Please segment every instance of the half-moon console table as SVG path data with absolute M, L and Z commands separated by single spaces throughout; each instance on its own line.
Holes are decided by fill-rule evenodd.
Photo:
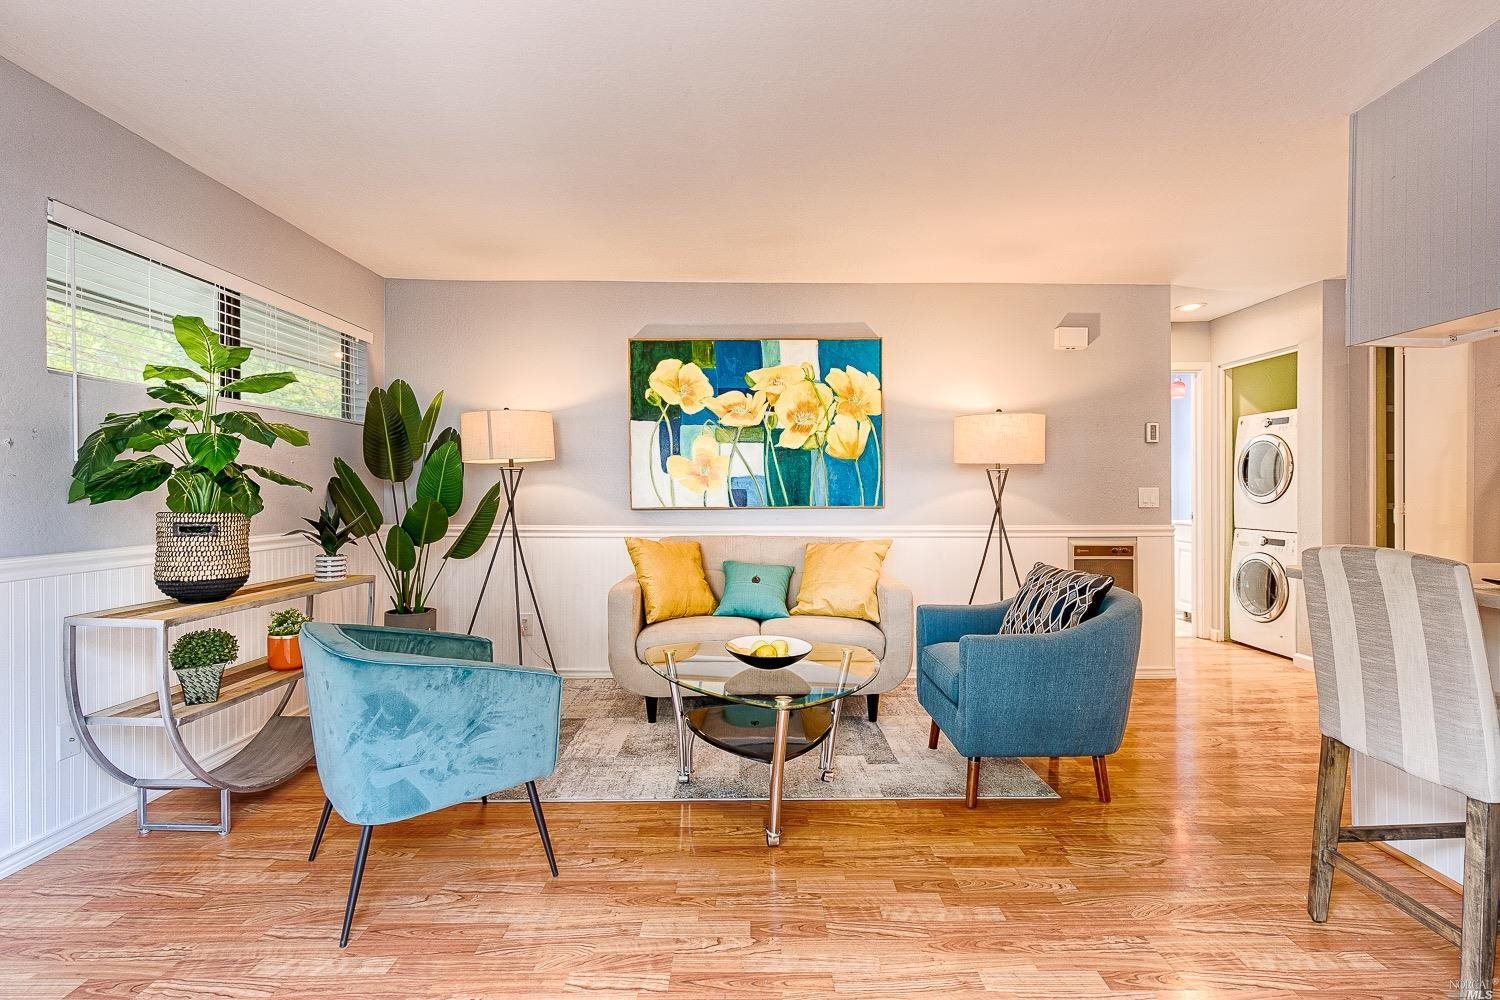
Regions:
M 214 832 L 226 836 L 230 828 L 230 794 L 261 791 L 283 783 L 302 770 L 314 755 L 308 718 L 282 714 L 303 672 L 271 670 L 264 656 L 231 666 L 223 675 L 219 699 L 211 704 L 187 705 L 171 677 L 169 632 L 178 627 L 229 614 L 293 600 L 305 600 L 305 612 L 311 617 L 316 595 L 363 586 L 369 587 L 367 621 L 374 623 L 375 577 L 357 574 L 338 581 L 318 582 L 308 575 L 247 586 L 223 601 L 193 604 L 166 601 L 67 616 L 65 685 L 71 719 L 85 752 L 107 773 L 137 790 L 137 827 L 142 835 L 154 830 Z M 78 630 L 82 628 L 146 630 L 154 634 L 154 653 L 159 666 L 156 693 L 87 713 L 82 708 L 78 671 Z M 282 696 L 261 730 L 230 759 L 210 769 L 198 761 L 187 747 L 181 727 L 278 688 Z M 130 775 L 105 755 L 93 736 L 95 726 L 153 727 L 163 729 L 175 755 L 189 774 L 185 777 L 158 777 Z M 182 788 L 219 789 L 219 819 L 217 823 L 152 822 L 147 815 L 147 792 Z

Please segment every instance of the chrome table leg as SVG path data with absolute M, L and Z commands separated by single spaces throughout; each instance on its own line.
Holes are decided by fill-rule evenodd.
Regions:
M 781 841 L 781 817 L 784 771 L 787 753 L 791 697 L 783 695 L 776 697 L 777 702 L 769 791 L 769 820 L 765 832 L 767 846 L 778 846 Z
M 825 782 L 831 782 L 833 775 L 834 744 L 841 713 L 841 709 L 844 699 L 840 698 L 834 701 L 831 708 L 831 716 L 829 730 L 820 752 L 820 760 L 821 780 Z
M 686 784 L 690 782 L 692 765 L 692 743 L 693 735 L 688 728 L 681 690 L 675 679 L 676 675 L 676 665 L 674 652 L 668 649 L 667 654 L 669 687 L 676 724 L 679 762 L 679 769 L 676 779 L 679 784 Z

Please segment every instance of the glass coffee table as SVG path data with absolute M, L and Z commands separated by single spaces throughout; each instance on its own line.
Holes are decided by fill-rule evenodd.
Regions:
M 877 660 L 869 650 L 851 645 L 816 644 L 803 660 L 774 670 L 749 666 L 727 651 L 723 642 L 667 644 L 646 649 L 645 660 L 657 674 L 669 681 L 678 734 L 679 784 L 691 781 L 693 746 L 698 738 L 730 754 L 770 764 L 769 817 L 765 832 L 767 846 L 779 845 L 784 766 L 787 761 L 821 746 L 820 767 L 824 781 L 831 780 L 834 740 L 843 699 L 867 686 L 876 676 Z M 713 700 L 705 706 L 687 709 L 684 696 L 705 696 Z

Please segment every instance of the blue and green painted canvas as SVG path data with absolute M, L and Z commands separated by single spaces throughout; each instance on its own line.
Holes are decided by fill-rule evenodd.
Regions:
M 630 348 L 630 458 L 632 507 L 639 509 L 708 509 L 790 507 L 878 507 L 884 505 L 881 346 L 878 338 L 853 339 L 703 340 L 632 340 Z

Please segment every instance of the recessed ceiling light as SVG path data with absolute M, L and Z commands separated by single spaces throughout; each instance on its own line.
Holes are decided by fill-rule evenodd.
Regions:
M 1175 307 L 1177 311 L 1184 312 L 1193 312 L 1205 307 L 1207 303 L 1201 302 L 1192 302 L 1179 305 Z

